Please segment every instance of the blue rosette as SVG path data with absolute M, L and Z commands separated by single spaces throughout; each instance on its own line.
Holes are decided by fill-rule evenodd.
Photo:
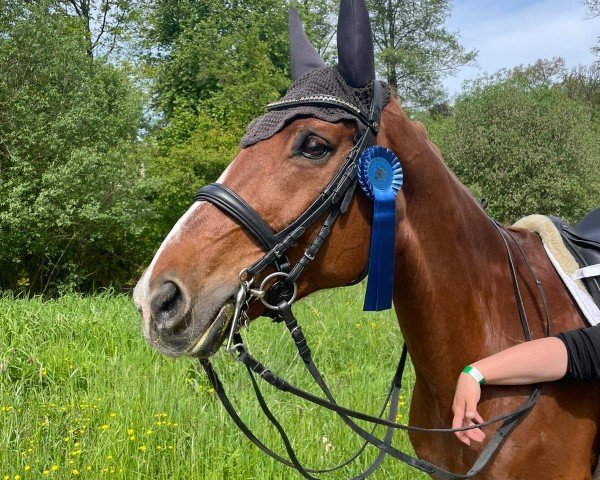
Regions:
M 391 308 L 394 278 L 395 240 L 395 199 L 403 184 L 403 170 L 397 157 L 391 150 L 380 146 L 374 146 L 365 150 L 359 159 L 357 166 L 358 180 L 362 190 L 374 203 L 373 217 L 369 261 L 369 270 L 364 307 L 364 311 L 379 311 Z

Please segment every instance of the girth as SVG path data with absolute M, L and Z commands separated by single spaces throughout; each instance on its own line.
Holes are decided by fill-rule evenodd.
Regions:
M 194 200 L 210 202 L 247 230 L 257 241 L 265 253 L 263 257 L 240 273 L 240 288 L 237 295 L 226 350 L 246 366 L 257 399 L 264 414 L 277 429 L 289 458 L 284 458 L 267 447 L 253 434 L 234 409 L 215 370 L 208 359 L 199 360 L 226 410 L 236 425 L 262 451 L 284 465 L 294 468 L 306 479 L 315 479 L 314 474 L 331 472 L 343 468 L 358 458 L 369 444 L 380 449 L 380 454 L 371 465 L 353 479 L 364 479 L 373 473 L 388 455 L 424 472 L 449 480 L 467 479 L 477 475 L 487 464 L 508 435 L 526 412 L 534 406 L 540 394 L 539 386 L 535 388 L 526 402 L 514 411 L 473 426 L 454 429 L 428 429 L 395 423 L 402 379 L 408 351 L 404 345 L 397 369 L 379 415 L 375 417 L 340 406 L 314 363 L 307 340 L 291 309 L 295 296 L 297 279 L 325 241 L 339 216 L 346 212 L 356 190 L 356 161 L 365 149 L 374 144 L 378 130 L 382 108 L 382 86 L 375 81 L 373 105 L 368 114 L 342 100 L 323 96 L 310 97 L 288 102 L 278 102 L 269 106 L 271 110 L 305 105 L 341 108 L 354 114 L 367 128 L 355 145 L 332 180 L 308 209 L 281 232 L 274 233 L 255 210 L 233 191 L 220 184 L 212 184 L 201 188 Z M 308 469 L 301 464 L 285 431 L 264 400 L 257 379 L 264 381 L 272 387 L 336 412 L 347 426 L 365 441 L 358 451 L 342 464 L 328 469 Z M 275 318 L 285 324 L 305 366 L 325 397 L 319 397 L 296 387 L 274 373 L 249 353 L 238 330 L 239 325 L 243 323 L 249 303 L 254 298 L 260 299 Z M 502 423 L 470 470 L 464 474 L 455 474 L 423 460 L 408 455 L 391 446 L 394 431 L 398 429 L 445 434 L 478 428 L 501 421 Z M 526 340 L 532 339 L 519 287 L 514 260 L 506 236 L 520 249 L 512 235 L 494 222 L 506 248 L 518 311 Z M 319 231 L 295 265 L 290 265 L 286 253 L 306 232 L 310 226 L 322 217 L 326 217 Z M 270 266 L 275 266 L 276 272 L 266 277 L 258 289 L 253 284 L 254 278 Z M 529 268 L 545 306 L 549 335 L 550 319 L 542 287 L 531 268 Z M 382 440 L 373 434 L 378 425 L 386 427 L 386 436 Z M 355 420 L 367 421 L 374 426 L 368 431 L 356 424 Z M 276 282 L 270 286 L 267 281 L 274 278 Z M 387 418 L 383 418 L 387 409 Z

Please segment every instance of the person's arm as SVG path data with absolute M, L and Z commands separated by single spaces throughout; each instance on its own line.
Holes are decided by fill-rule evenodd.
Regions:
M 554 337 L 549 337 L 520 344 L 478 361 L 472 364 L 483 376 L 486 384 L 505 385 L 516 385 L 536 383 L 557 380 L 564 377 L 567 370 L 568 360 L 568 353 L 565 344 L 561 339 Z M 481 393 L 480 385 L 474 377 L 466 373 L 461 373 L 457 383 L 453 405 L 454 417 L 452 427 L 457 428 L 483 422 L 482 418 L 477 411 L 477 406 Z M 481 441 L 485 438 L 485 434 L 479 428 L 455 433 L 463 443 L 470 444 L 470 440 Z
M 593 327 L 572 330 L 560 333 L 553 337 L 535 340 L 514 346 L 484 359 L 478 361 L 471 365 L 477 369 L 484 378 L 486 383 L 498 385 L 519 385 L 551 381 L 563 378 L 578 380 L 589 380 L 600 379 L 600 324 Z M 461 373 L 457 383 L 453 405 L 453 428 L 468 426 L 483 422 L 476 409 L 481 395 L 480 383 L 472 376 L 466 373 Z M 462 432 L 456 432 L 457 437 L 466 444 L 470 444 L 470 440 L 482 441 L 486 436 L 479 428 Z

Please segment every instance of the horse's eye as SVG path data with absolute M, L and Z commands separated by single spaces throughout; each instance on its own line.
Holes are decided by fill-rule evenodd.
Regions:
M 305 157 L 309 159 L 321 159 L 325 157 L 329 152 L 330 148 L 327 142 L 321 138 L 314 135 L 309 135 L 304 141 L 300 149 L 301 154 Z

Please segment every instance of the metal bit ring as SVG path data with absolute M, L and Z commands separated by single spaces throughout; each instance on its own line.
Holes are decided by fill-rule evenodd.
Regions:
M 259 290 L 263 292 L 263 296 L 259 297 L 261 302 L 268 308 L 274 310 L 279 310 L 279 307 L 272 305 L 265 300 L 266 294 L 268 290 L 265 289 L 268 282 L 274 278 L 281 277 L 285 279 L 289 278 L 289 274 L 285 272 L 276 272 L 271 274 L 264 278 L 260 285 Z M 293 294 L 291 299 L 287 301 L 288 307 L 295 301 L 297 294 L 297 287 L 296 282 L 292 283 L 294 289 Z

